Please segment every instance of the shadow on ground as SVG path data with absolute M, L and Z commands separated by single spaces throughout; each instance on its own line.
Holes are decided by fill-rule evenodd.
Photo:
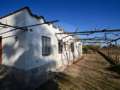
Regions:
M 40 86 L 34 90 L 59 90 L 58 85 L 55 80 L 49 80 L 49 81 L 45 83 L 45 84 Z
M 50 80 L 37 88 L 34 90 L 61 90 L 61 89 L 59 85 L 60 81 L 67 81 L 65 77 L 69 77 L 65 74 L 63 73 L 55 73 L 55 78 Z
M 115 65 L 108 68 L 106 68 L 110 71 L 118 73 L 120 76 L 120 64 L 116 65 Z

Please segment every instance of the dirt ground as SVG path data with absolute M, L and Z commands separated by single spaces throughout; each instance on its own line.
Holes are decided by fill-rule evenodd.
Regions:
M 90 54 L 87 54 L 83 55 L 84 58 L 75 63 L 70 66 L 67 67 L 64 72 L 55 73 L 55 78 L 52 80 L 50 80 L 46 83 L 42 85 L 35 89 L 38 90 L 120 90 L 120 73 L 115 72 L 110 69 L 111 66 L 109 62 L 106 60 L 99 54 L 95 52 Z M 8 82 L 3 85 L 2 85 L 0 81 L 0 87 L 7 87 L 5 86 L 11 87 L 11 81 L 14 81 L 12 80 L 7 80 Z M 17 90 L 13 87 L 12 89 L 8 88 L 5 89 L 1 88 L 0 89 L 1 90 Z M 31 88 L 27 89 L 24 90 L 32 90 Z M 119 66 L 119 69 L 117 68 L 119 71 L 120 67 Z M 23 89 L 18 89 L 21 90 Z M 4 81 L 6 81 L 5 79 Z M 13 84 L 15 84 L 14 82 Z
M 84 59 L 80 60 L 76 63 L 70 66 L 62 73 L 57 73 L 55 79 L 47 82 L 47 83 L 43 85 L 36 89 L 37 90 L 120 90 L 120 75 L 115 72 L 111 71 L 108 69 L 111 65 L 100 55 L 97 53 L 94 53 L 90 54 L 84 55 Z

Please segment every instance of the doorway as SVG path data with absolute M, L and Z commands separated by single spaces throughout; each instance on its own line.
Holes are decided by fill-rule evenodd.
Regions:
M 0 64 L 2 64 L 2 36 L 0 36 Z

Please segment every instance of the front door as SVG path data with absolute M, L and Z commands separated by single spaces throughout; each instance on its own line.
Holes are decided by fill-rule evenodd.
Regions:
M 2 37 L 0 35 L 0 64 L 2 64 Z

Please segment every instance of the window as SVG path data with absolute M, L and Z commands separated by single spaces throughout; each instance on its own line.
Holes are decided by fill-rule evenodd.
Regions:
M 67 46 L 66 48 L 66 42 L 64 42 L 63 45 L 66 51 Z
M 43 36 L 42 37 L 42 55 L 44 56 L 46 56 L 50 55 L 51 51 L 51 39 L 49 37 Z
M 74 52 L 74 43 L 71 43 L 71 51 Z
M 59 53 L 62 53 L 63 51 L 63 41 L 62 40 L 58 40 L 58 47 Z

